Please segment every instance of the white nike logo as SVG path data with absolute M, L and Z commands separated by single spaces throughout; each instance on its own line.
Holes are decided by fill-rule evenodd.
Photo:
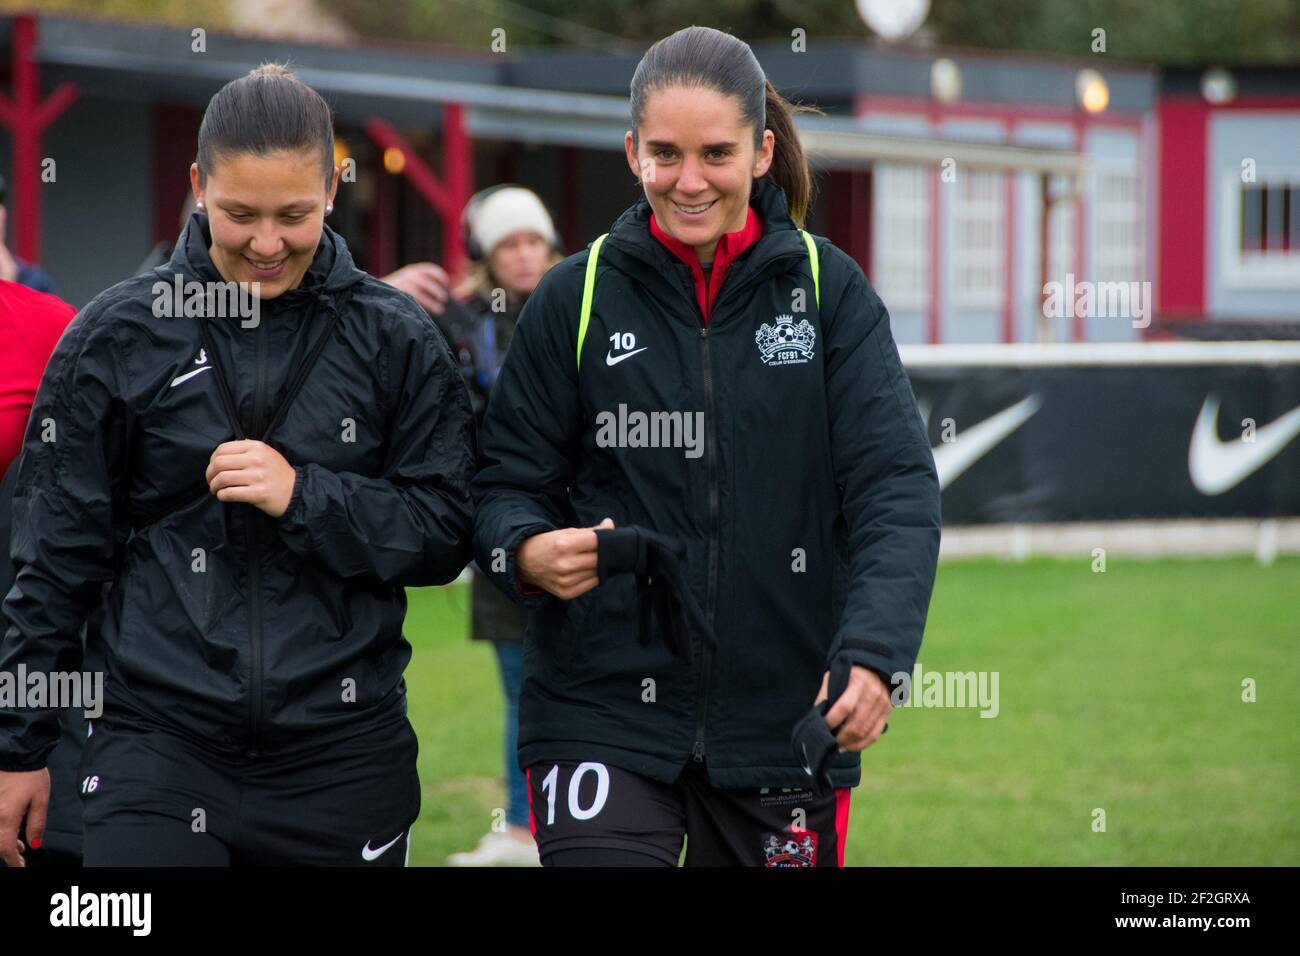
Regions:
M 813 771 L 809 764 L 810 763 L 807 752 L 806 743 L 801 743 L 802 751 L 802 765 L 804 770 L 809 776 L 813 776 Z
M 400 833 L 396 838 L 379 848 L 371 849 L 369 840 L 361 852 L 362 858 L 367 861 L 374 861 L 403 837 Z
M 941 490 L 949 485 L 977 461 L 1018 428 L 1038 411 L 1043 401 L 1035 395 L 1030 395 L 1014 405 L 958 433 L 952 442 L 940 442 L 932 451 Z M 928 426 L 930 407 L 927 402 L 923 407 L 922 415 Z
M 617 357 L 612 356 L 612 352 L 607 352 L 607 356 L 606 360 L 607 366 L 612 366 L 645 350 L 649 347 L 643 347 L 626 353 Z
M 1211 393 L 1204 401 L 1192 432 L 1188 460 L 1189 475 L 1194 486 L 1203 494 L 1209 496 L 1221 494 L 1234 487 L 1277 455 L 1300 431 L 1300 407 L 1293 409 L 1266 426 L 1256 429 L 1254 442 L 1246 442 L 1241 437 L 1224 443 L 1218 436 L 1217 419 L 1220 403 L 1218 396 Z
M 170 387 L 175 387 L 189 379 L 205 371 L 210 370 L 212 366 L 204 366 L 177 377 L 172 382 Z

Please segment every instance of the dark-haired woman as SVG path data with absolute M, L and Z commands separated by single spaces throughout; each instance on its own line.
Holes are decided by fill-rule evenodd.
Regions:
M 895 673 L 912 671 L 924 628 L 940 538 L 939 490 L 931 452 L 881 302 L 854 260 L 823 238 L 802 233 L 811 181 L 790 112 L 743 41 L 715 30 L 692 26 L 654 44 L 633 77 L 626 161 L 645 191 L 601 239 L 548 272 L 523 311 L 480 435 L 480 469 L 475 480 L 475 556 L 499 586 L 533 610 L 525 646 L 519 756 L 528 773 L 535 833 L 544 865 L 676 865 L 685 835 L 687 865 L 843 865 L 849 791 L 860 779 L 860 752 L 880 737 L 890 712 Z
M 191 176 L 197 206 L 168 265 L 114 286 L 86 305 L 57 345 L 36 399 L 18 480 L 14 540 L 19 575 L 3 607 L 9 625 L 0 667 L 54 672 L 82 670 L 77 628 L 112 580 L 102 635 L 86 648 L 84 670 L 104 672 L 103 715 L 91 721 L 81 769 L 86 865 L 404 864 L 420 801 L 414 734 L 407 719 L 403 670 L 412 652 L 402 633 L 406 586 L 446 583 L 468 563 L 474 435 L 469 399 L 444 338 L 414 300 L 357 269 L 343 240 L 324 224 L 338 184 L 330 111 L 319 95 L 282 67 L 267 65 L 223 87 L 207 106 Z M 39 839 L 48 785 L 44 762 L 58 735 L 52 711 L 9 708 L 0 718 L 0 854 L 20 865 L 17 821 L 29 812 L 28 836 Z

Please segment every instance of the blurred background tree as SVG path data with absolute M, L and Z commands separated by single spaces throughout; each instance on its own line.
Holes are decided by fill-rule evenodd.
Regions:
M 303 38 L 340 38 L 349 34 L 378 40 L 490 51 L 494 29 L 504 28 L 508 49 L 556 45 L 604 50 L 636 49 L 685 25 L 700 24 L 728 31 L 751 41 L 788 39 L 795 28 L 805 29 L 812 50 L 818 37 L 873 37 L 858 16 L 853 0 L 659 0 L 385 0 L 36 0 L 0 0 L 0 12 L 27 10 L 148 21 Z M 1107 56 L 1165 64 L 1223 63 L 1300 64 L 1300 0 L 933 0 L 926 24 L 906 42 L 1090 57 L 1093 29 L 1106 29 Z

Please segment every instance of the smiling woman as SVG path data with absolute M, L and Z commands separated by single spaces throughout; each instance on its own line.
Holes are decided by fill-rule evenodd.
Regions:
M 324 223 L 338 183 L 330 111 L 320 96 L 283 67 L 265 66 L 224 86 L 208 104 L 190 174 L 197 204 L 167 264 L 103 291 L 75 317 L 50 358 L 31 414 L 13 507 L 17 579 L 2 611 L 10 626 L 0 650 L 0 669 L 50 672 L 78 669 L 81 625 L 110 583 L 102 630 L 87 637 L 87 659 L 104 662 L 105 709 L 86 740 L 81 777 L 86 865 L 303 864 L 401 866 L 420 803 L 415 736 L 405 715 L 405 587 L 453 581 L 468 562 L 475 439 L 469 397 L 443 336 L 411 297 L 355 268 L 345 241 Z M 19 821 L 27 814 L 31 845 L 39 845 L 50 783 L 45 764 L 60 732 L 53 711 L 0 707 L 0 859 L 20 865 Z M 251 322 L 224 314 L 231 288 L 257 296 Z M 186 290 L 183 308 L 157 308 L 180 290 Z M 40 423 L 53 421 L 58 439 L 45 441 Z
M 525 640 L 518 759 L 528 772 L 539 852 L 545 865 L 675 865 L 686 836 L 686 865 L 842 866 L 850 790 L 861 776 L 859 752 L 879 739 L 889 715 L 891 675 L 913 670 L 939 554 L 939 492 L 933 458 L 890 331 L 888 315 L 857 264 L 829 241 L 803 231 L 811 179 L 788 104 L 771 85 L 747 43 L 717 30 L 691 26 L 653 44 L 633 74 L 626 158 L 645 193 L 602 237 L 546 274 L 524 308 L 486 415 L 474 488 L 477 563 L 505 593 L 534 610 Z

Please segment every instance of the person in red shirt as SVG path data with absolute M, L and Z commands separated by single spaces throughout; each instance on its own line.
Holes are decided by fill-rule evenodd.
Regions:
M 0 351 L 0 475 L 4 472 L 20 451 L 29 413 L 46 364 L 59 338 L 76 313 L 75 308 L 54 296 L 33 290 L 15 282 L 0 280 L 0 341 L 5 345 Z

